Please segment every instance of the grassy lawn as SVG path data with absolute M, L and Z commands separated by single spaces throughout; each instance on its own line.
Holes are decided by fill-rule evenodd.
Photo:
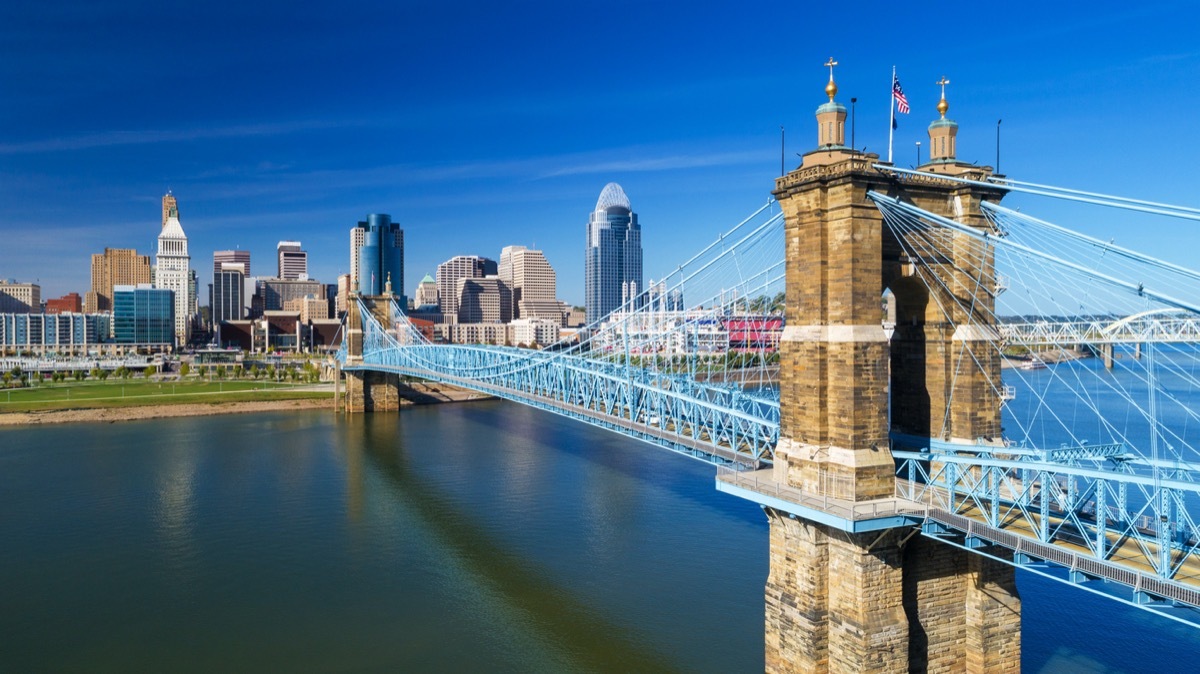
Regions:
M 64 409 L 82 409 L 150 405 L 331 398 L 331 391 L 298 390 L 297 385 L 258 381 L 212 381 L 159 382 L 109 380 L 94 382 L 66 382 L 59 384 L 44 384 L 26 388 L 0 390 L 0 413 Z

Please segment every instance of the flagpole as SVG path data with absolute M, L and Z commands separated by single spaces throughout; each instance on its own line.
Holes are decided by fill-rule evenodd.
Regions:
M 890 86 L 889 94 L 890 108 L 889 140 L 888 149 L 888 163 L 892 163 L 893 147 L 893 137 L 895 126 L 895 97 L 894 90 L 896 78 L 896 69 L 893 65 L 893 80 Z

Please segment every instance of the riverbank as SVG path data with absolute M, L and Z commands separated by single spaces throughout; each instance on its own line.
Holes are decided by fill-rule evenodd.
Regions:
M 83 409 L 71 409 L 0 413 L 0 426 L 37 425 L 82 422 L 110 422 L 163 418 L 220 415 L 286 410 L 319 409 L 333 409 L 333 400 L 331 396 L 319 398 L 201 403 L 154 404 L 148 405 Z

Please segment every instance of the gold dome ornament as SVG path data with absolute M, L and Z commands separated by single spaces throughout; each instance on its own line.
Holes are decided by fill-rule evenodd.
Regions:
M 950 84 L 949 80 L 943 76 L 936 84 L 942 86 L 941 99 L 937 105 L 937 109 L 940 114 L 943 120 L 949 108 L 949 105 L 945 97 L 945 85 Z
M 830 69 L 830 78 L 828 83 L 825 88 L 825 92 L 832 103 L 838 90 L 834 81 L 833 68 L 839 64 L 831 57 L 824 65 Z

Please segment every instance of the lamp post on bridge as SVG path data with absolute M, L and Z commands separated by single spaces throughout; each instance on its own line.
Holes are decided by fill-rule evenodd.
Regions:
M 916 166 L 919 168 L 921 164 L 920 153 L 921 145 L 921 141 L 916 141 L 916 145 L 917 159 Z
M 857 98 L 852 96 L 851 100 L 852 108 L 851 112 L 852 130 L 852 135 L 851 150 L 856 151 L 856 145 L 855 141 L 856 135 L 856 106 Z
M 998 119 L 996 125 L 996 162 L 995 173 L 1000 175 L 1000 130 L 1002 119 Z

